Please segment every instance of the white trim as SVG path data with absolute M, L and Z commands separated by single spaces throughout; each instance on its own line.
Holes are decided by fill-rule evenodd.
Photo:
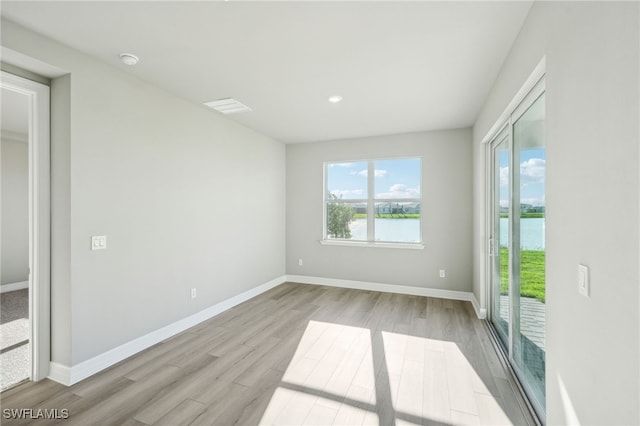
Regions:
M 358 241 L 342 240 L 319 240 L 320 244 L 324 245 L 345 246 L 358 247 L 381 248 L 412 249 L 416 250 L 420 250 L 424 249 L 424 244 L 420 243 L 401 243 L 379 242 Z
M 457 291 L 396 285 L 297 275 L 285 275 L 272 280 L 173 323 L 133 340 L 71 367 L 54 362 L 50 363 L 48 378 L 59 383 L 70 386 L 79 382 L 131 356 L 215 316 L 237 305 L 263 293 L 285 282 L 292 282 L 304 284 L 348 288 L 402 294 L 468 301 L 472 304 L 478 318 L 482 319 L 486 318 L 486 310 L 480 309 L 477 301 L 472 292 Z
M 29 281 L 24 281 L 20 282 L 16 282 L 12 283 L 4 284 L 0 286 L 0 293 L 10 292 L 13 291 L 25 289 L 28 289 L 29 285 Z
M 478 317 L 482 319 L 486 316 L 486 310 L 480 309 L 477 301 L 472 292 L 459 291 L 429 288 L 398 285 L 379 283 L 348 280 L 298 275 L 286 275 L 287 282 L 345 288 L 401 294 L 439 298 L 446 299 L 467 301 L 471 302 Z
M 25 95 L 29 98 L 29 126 L 28 139 L 29 185 L 29 312 L 29 326 L 31 346 L 31 360 L 30 377 L 34 382 L 47 377 L 50 363 L 50 164 L 50 90 L 49 86 L 2 71 L 0 82 L 0 87 Z
M 481 308 L 479 303 L 472 291 L 471 295 L 471 299 L 470 301 L 475 311 L 478 318 L 481 319 L 486 319 L 487 317 L 487 310 L 483 308 Z
M 281 276 L 261 285 L 225 300 L 201 311 L 126 343 L 71 367 L 64 366 L 51 361 L 49 378 L 65 385 L 70 386 L 83 380 L 135 354 L 148 348 L 219 314 L 241 303 L 267 291 L 285 282 L 285 276 Z
M 502 128 L 508 119 L 545 74 L 546 70 L 546 56 L 544 56 L 537 65 L 524 84 L 518 91 L 502 113 L 498 118 L 495 123 L 486 134 L 482 140 L 482 144 L 489 143 Z
M 58 363 L 54 362 L 50 362 L 48 379 L 49 379 L 67 386 L 70 386 L 71 382 L 71 369 L 68 367 Z
M 513 111 L 510 117 L 511 122 L 509 126 L 513 126 L 515 122 L 522 117 L 542 94 L 546 92 L 545 74 L 543 74 L 538 80 Z

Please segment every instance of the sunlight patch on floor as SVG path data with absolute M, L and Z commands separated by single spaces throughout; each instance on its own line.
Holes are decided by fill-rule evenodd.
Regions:
M 368 329 L 316 321 L 310 321 L 289 364 L 262 417 L 261 425 L 304 425 L 322 424 L 351 425 L 374 424 L 393 419 L 396 425 L 419 425 L 429 421 L 450 424 L 471 419 L 490 418 L 497 424 L 510 424 L 508 418 L 456 343 L 384 331 L 375 336 Z
M 328 423 L 355 424 L 362 424 L 367 416 L 368 408 L 375 405 L 375 382 L 370 331 L 367 329 L 315 321 L 310 321 L 291 361 L 282 379 L 283 386 L 276 390 L 262 418 L 262 424 L 324 424 Z M 351 403 L 342 403 L 345 399 Z

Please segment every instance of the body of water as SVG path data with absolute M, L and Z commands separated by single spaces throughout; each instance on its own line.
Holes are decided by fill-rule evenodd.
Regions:
M 416 219 L 375 219 L 376 241 L 407 242 L 420 242 L 420 221 Z M 530 250 L 545 250 L 545 218 L 524 218 L 520 220 L 521 239 L 520 243 L 521 249 Z M 352 235 L 352 240 L 357 240 L 366 241 L 367 237 L 367 219 L 356 219 L 351 222 L 350 227 Z M 508 246 L 508 236 L 506 232 L 500 234 L 500 246 Z M 500 218 L 500 226 L 502 230 L 508 230 L 508 218 Z
M 420 220 L 416 219 L 375 219 L 375 234 L 376 241 L 409 242 L 420 243 Z M 350 223 L 350 227 L 352 236 L 351 240 L 367 240 L 367 219 L 355 219 Z
M 520 248 L 526 250 L 545 250 L 545 218 L 521 218 L 520 223 Z M 509 245 L 508 236 L 509 218 L 500 218 L 500 228 L 505 231 L 500 233 L 500 246 L 505 247 Z

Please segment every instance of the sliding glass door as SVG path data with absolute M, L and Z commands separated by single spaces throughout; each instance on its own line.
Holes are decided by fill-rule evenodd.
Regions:
M 509 118 L 500 132 L 492 141 L 490 147 L 490 178 L 491 192 L 490 254 L 489 261 L 491 297 L 490 319 L 512 366 L 539 415 L 544 419 L 545 403 L 545 329 L 546 325 L 545 304 L 545 188 L 546 155 L 544 133 L 544 88 L 540 83 L 525 99 Z

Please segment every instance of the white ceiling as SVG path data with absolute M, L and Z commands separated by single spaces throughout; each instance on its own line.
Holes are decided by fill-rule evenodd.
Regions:
M 249 106 L 253 111 L 228 117 L 283 142 L 292 143 L 472 126 L 529 9 L 532 1 L 473 2 L 251 2 L 229 1 L 56 2 L 2 1 L 2 16 L 75 48 L 197 103 L 231 97 Z M 133 53 L 141 58 L 138 65 L 130 68 L 118 61 L 121 52 Z M 344 98 L 340 104 L 331 104 L 327 100 L 333 94 Z

